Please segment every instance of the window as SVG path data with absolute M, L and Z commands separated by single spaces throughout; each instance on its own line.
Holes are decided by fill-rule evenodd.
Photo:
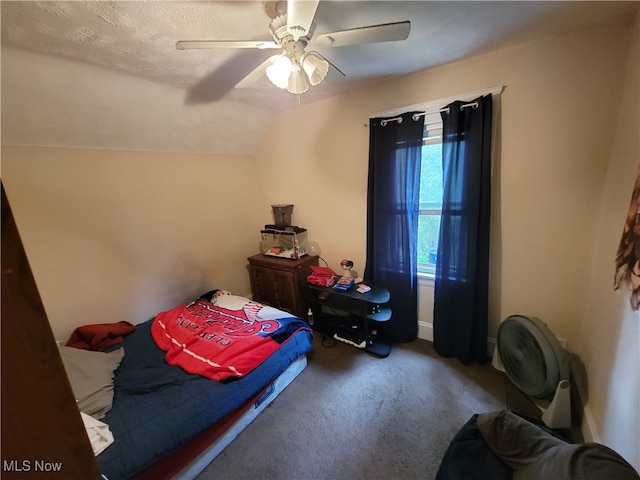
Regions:
M 443 187 L 442 158 L 442 121 L 439 113 L 425 115 L 425 126 L 424 131 L 421 163 L 418 232 L 418 273 L 435 274 L 435 268 L 442 204 Z

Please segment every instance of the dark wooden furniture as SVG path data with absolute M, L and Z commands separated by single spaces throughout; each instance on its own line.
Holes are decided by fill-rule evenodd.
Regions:
M 2 479 L 100 479 L 99 469 L 59 353 L 6 196 L 2 187 L 2 233 L 1 264 L 2 270 L 1 301 L 1 415 L 2 419 L 1 446 Z
M 364 294 L 357 291 L 357 285 L 346 291 L 335 290 L 331 287 L 322 287 L 308 284 L 305 297 L 312 308 L 315 318 L 321 317 L 323 308 L 340 311 L 348 316 L 344 318 L 355 317 L 364 328 L 364 351 L 378 357 L 387 357 L 391 351 L 391 344 L 379 335 L 374 334 L 371 322 L 385 322 L 391 319 L 392 311 L 388 304 L 390 300 L 390 292 L 385 288 L 368 281 L 362 282 L 372 288 Z M 334 334 L 341 335 L 336 332 L 330 332 Z
M 302 290 L 306 284 L 306 279 L 311 272 L 311 266 L 318 266 L 318 256 L 304 256 L 298 260 L 267 256 L 263 254 L 258 254 L 248 258 L 251 287 L 253 300 L 287 311 L 302 318 L 306 318 L 307 307 Z

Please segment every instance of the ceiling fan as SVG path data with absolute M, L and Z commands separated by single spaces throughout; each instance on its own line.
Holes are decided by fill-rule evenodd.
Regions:
M 319 35 L 313 39 L 315 25 L 314 20 L 320 0 L 289 0 L 285 2 L 266 2 L 266 11 L 272 19 L 268 28 L 274 41 L 198 40 L 177 41 L 176 48 L 180 50 L 229 48 L 236 49 L 282 49 L 281 53 L 270 57 L 241 80 L 235 87 L 240 88 L 250 87 L 265 74 L 274 85 L 295 94 L 305 93 L 309 88 L 308 82 L 314 86 L 320 84 L 327 76 L 344 77 L 342 72 L 316 51 L 306 51 L 306 46 L 334 47 L 404 40 L 408 37 L 411 26 L 409 21 L 372 25 Z

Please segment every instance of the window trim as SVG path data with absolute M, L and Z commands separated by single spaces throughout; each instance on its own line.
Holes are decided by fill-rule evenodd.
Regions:
M 471 101 L 478 97 L 491 94 L 495 97 L 500 95 L 503 91 L 505 87 L 501 85 L 477 91 L 469 92 L 449 97 L 432 100 L 407 106 L 403 106 L 383 111 L 377 112 L 371 115 L 370 118 L 394 116 L 413 111 L 426 111 L 428 112 L 438 110 L 450 103 L 451 103 L 457 100 L 464 101 Z

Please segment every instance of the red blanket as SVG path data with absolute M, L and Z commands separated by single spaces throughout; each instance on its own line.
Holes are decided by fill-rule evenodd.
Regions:
M 256 302 L 246 300 L 237 308 L 225 308 L 203 299 L 198 299 L 193 302 L 158 314 L 152 325 L 151 331 L 154 340 L 159 347 L 167 352 L 166 357 L 167 363 L 173 366 L 179 366 L 189 373 L 202 375 L 213 380 L 223 380 L 230 377 L 243 377 L 267 358 L 294 333 L 301 328 L 309 330 L 308 325 L 302 320 Z M 236 303 L 240 297 L 234 297 Z
M 136 327 L 125 321 L 115 323 L 111 323 L 84 325 L 75 329 L 66 344 L 66 346 L 90 350 L 103 351 L 112 346 L 117 345 L 122 342 L 125 336 L 135 331 Z

